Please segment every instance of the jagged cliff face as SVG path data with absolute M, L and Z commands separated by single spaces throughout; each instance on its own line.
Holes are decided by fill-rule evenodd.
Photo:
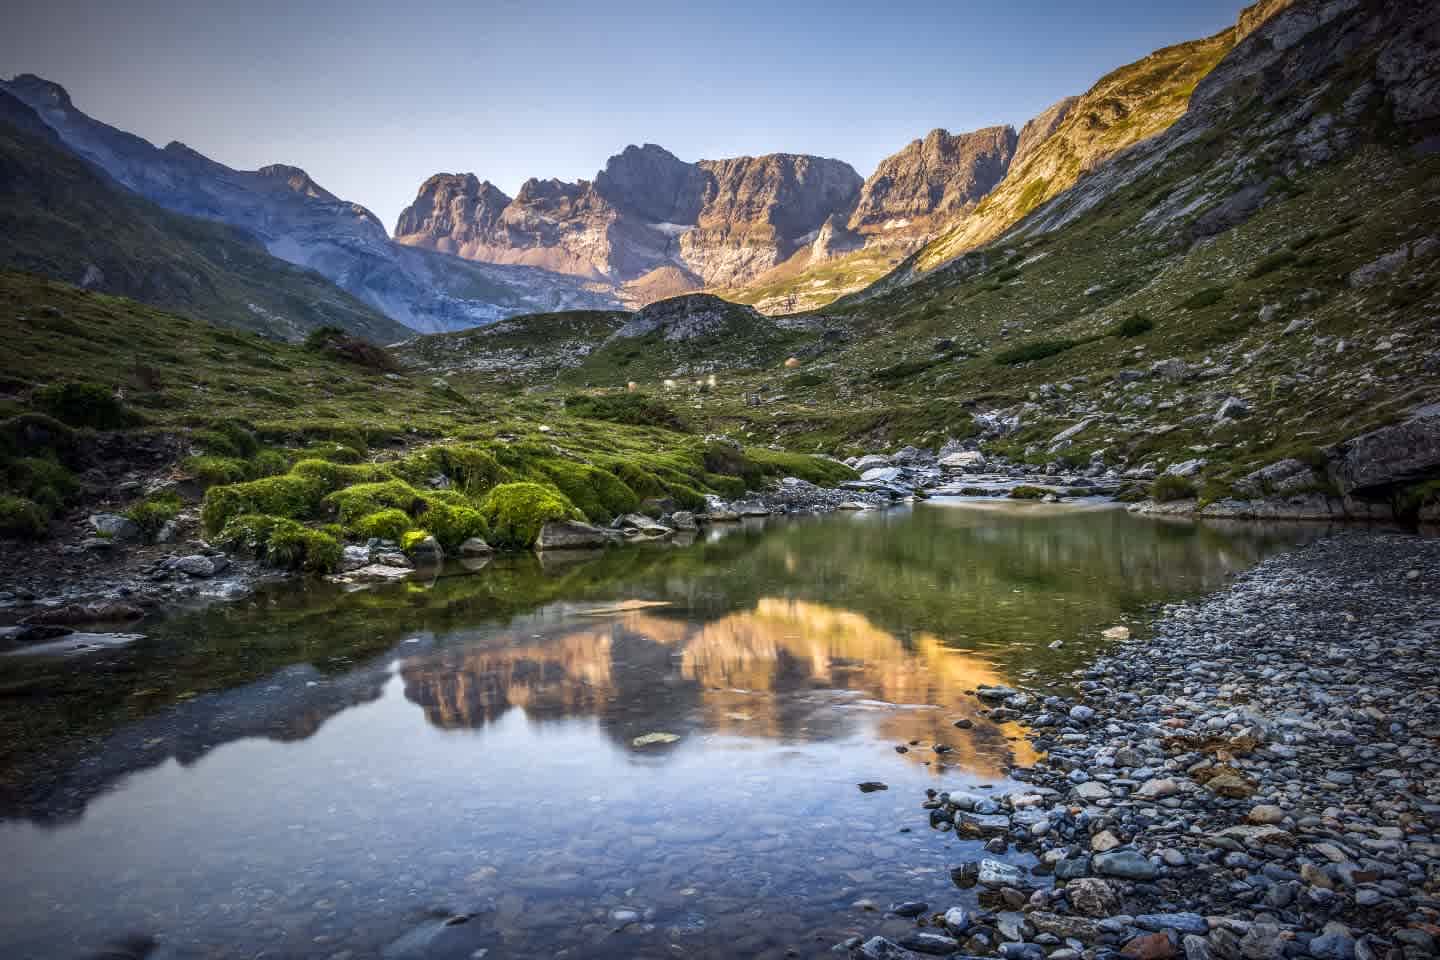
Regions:
M 396 224 L 397 241 L 487 262 L 528 264 L 625 287 L 632 296 L 644 291 L 741 284 L 779 263 L 812 239 L 830 215 L 852 208 L 862 182 L 852 168 L 840 161 L 786 154 L 686 163 L 656 145 L 631 146 L 611 159 L 593 182 L 528 181 L 496 217 L 494 210 L 503 194 L 496 190 L 481 201 L 482 184 L 471 175 L 439 175 L 428 180 Z
M 865 184 L 848 226 L 852 230 L 874 238 L 914 237 L 932 230 L 934 224 L 977 203 L 1004 177 L 1017 146 L 1017 134 L 1011 126 L 998 126 L 956 135 L 939 128 L 883 161 Z
M 567 276 L 465 262 L 393 244 L 380 221 L 366 207 L 333 196 L 300 168 L 277 163 L 254 171 L 233 170 L 176 141 L 161 149 L 141 138 L 94 120 L 76 108 L 63 87 L 32 75 L 22 75 L 0 87 L 29 106 L 55 132 L 68 150 L 95 165 L 123 187 L 170 211 L 235 226 L 262 243 L 272 256 L 315 271 L 396 321 L 423 332 L 456 329 L 524 312 L 617 305 L 613 298 Z M 457 204 L 467 219 L 477 215 L 460 200 L 467 187 L 436 183 L 432 177 L 434 196 L 445 200 L 432 205 L 454 216 Z

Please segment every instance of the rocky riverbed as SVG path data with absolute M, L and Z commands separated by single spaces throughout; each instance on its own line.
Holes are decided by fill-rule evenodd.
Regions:
M 1339 535 L 1262 563 L 1207 600 L 1167 606 L 1148 638 L 1124 639 L 1092 666 L 1047 689 L 980 688 L 990 718 L 1023 721 L 1043 761 L 1012 773 L 1028 787 L 999 798 L 928 791 L 918 825 L 983 841 L 993 856 L 953 865 L 958 887 L 979 888 L 979 911 L 966 907 L 975 897 L 957 892 L 956 903 L 896 904 L 874 935 L 836 946 L 870 960 L 981 953 L 1020 960 L 1093 958 L 1259 960 L 1288 957 L 1328 960 L 1402 960 L 1435 956 L 1440 938 L 1440 688 L 1436 672 L 1440 616 L 1440 539 L 1356 532 Z

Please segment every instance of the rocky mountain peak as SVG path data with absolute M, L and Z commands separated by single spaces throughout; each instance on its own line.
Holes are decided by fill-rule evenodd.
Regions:
M 994 126 L 956 135 L 938 128 L 881 162 L 874 174 L 865 182 L 849 224 L 850 229 L 868 233 L 895 231 L 922 232 L 934 219 L 959 211 L 977 202 L 1004 177 L 1017 147 L 1018 136 L 1012 126 Z
M 652 223 L 693 224 L 698 216 L 706 183 L 704 175 L 695 165 L 684 162 L 660 146 L 647 143 L 640 147 L 631 145 L 608 160 L 605 168 L 596 175 L 595 191 L 618 208 L 625 209 Z
M 294 192 L 315 199 L 336 202 L 338 198 L 315 182 L 305 170 L 296 166 L 278 163 L 260 167 L 255 174 L 263 180 L 272 180 L 282 184 Z
M 33 74 L 25 73 L 17 76 L 6 84 L 12 93 L 27 103 L 38 106 L 43 103 L 44 108 L 73 110 L 73 104 L 67 90 L 59 84 Z

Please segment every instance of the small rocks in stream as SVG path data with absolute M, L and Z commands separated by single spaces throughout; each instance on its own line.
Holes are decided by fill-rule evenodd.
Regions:
M 1021 788 L 993 798 L 931 788 L 923 805 L 933 830 L 951 844 L 1002 851 L 1008 859 L 967 860 L 951 868 L 957 902 L 916 918 L 917 931 L 904 936 L 891 918 L 886 934 L 842 946 L 856 956 L 897 960 L 934 955 L 996 955 L 1013 960 L 1415 960 L 1440 954 L 1440 689 L 1435 668 L 1440 637 L 1440 592 L 1426 586 L 1440 580 L 1440 540 L 1396 533 L 1353 532 L 1338 535 L 1263 562 L 1210 598 L 1164 607 L 1149 639 L 1137 639 L 1123 626 L 1105 631 L 1109 653 L 1060 685 L 1024 691 L 994 684 L 974 691 L 982 705 L 1028 728 L 1036 765 L 1009 771 Z

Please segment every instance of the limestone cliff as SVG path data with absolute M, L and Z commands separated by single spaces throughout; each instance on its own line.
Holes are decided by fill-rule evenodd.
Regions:
M 691 281 L 712 287 L 739 284 L 777 265 L 813 239 L 828 217 L 851 210 L 862 182 L 852 168 L 839 161 L 801 155 L 783 154 L 686 163 L 654 144 L 631 146 L 611 158 L 593 181 L 528 180 L 513 200 L 493 188 L 481 203 L 482 184 L 472 175 L 436 175 L 422 185 L 415 202 L 400 215 L 396 230 L 397 241 L 487 262 L 526 264 L 611 283 L 631 298 L 652 291 L 676 292 Z

